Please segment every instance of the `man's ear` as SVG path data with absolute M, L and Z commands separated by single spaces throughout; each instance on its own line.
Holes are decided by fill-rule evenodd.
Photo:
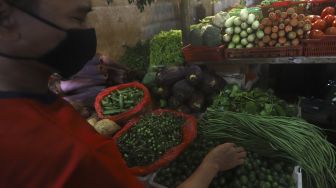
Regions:
M 15 20 L 13 16 L 12 17 L 13 9 L 4 1 L 6 0 L 0 0 L 0 41 L 11 41 L 19 39 L 20 35 L 19 33 L 15 31 Z

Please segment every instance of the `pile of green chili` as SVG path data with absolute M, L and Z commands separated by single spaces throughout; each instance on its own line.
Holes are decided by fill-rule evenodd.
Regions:
M 145 166 L 150 164 L 157 160 L 168 150 L 175 146 L 179 145 L 182 141 L 183 136 L 182 127 L 186 121 L 183 118 L 167 112 L 168 113 L 156 114 L 151 114 L 143 116 L 140 121 L 135 124 L 128 132 L 120 137 L 118 141 L 118 145 L 121 152 L 129 167 L 138 166 Z
M 130 87 L 124 89 L 116 90 L 111 93 L 107 96 L 101 101 L 101 105 L 103 110 L 103 114 L 106 115 L 116 115 L 127 111 L 133 108 L 143 100 L 144 94 L 143 90 L 134 87 Z

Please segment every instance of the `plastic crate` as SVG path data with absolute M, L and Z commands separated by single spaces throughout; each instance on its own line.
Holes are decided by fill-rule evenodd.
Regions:
M 306 56 L 318 56 L 316 57 L 323 56 L 336 56 L 336 36 L 325 36 L 321 39 L 309 39 L 303 40 L 303 44 L 304 46 L 303 51 L 303 55 Z
M 303 14 L 307 13 L 307 1 L 300 1 L 296 2 L 290 1 L 283 1 L 279 2 L 274 2 L 270 5 L 266 6 L 261 6 L 262 12 L 264 16 L 264 17 L 268 17 L 269 13 L 276 10 L 286 11 L 287 9 L 291 7 L 295 9 L 297 14 Z
M 199 46 L 188 45 L 182 49 L 185 59 L 185 61 L 189 63 L 190 62 L 210 61 L 211 62 L 220 62 L 225 60 L 224 55 L 225 46 L 224 45 L 217 47 L 215 47 Z
M 293 171 L 293 177 L 296 183 L 296 187 L 299 188 L 303 188 L 302 175 L 302 169 L 298 166 L 296 166 Z M 155 173 L 150 177 L 149 182 L 149 184 L 151 188 L 169 188 L 165 186 L 159 184 L 154 181 L 156 177 L 157 173 Z
M 308 0 L 307 7 L 309 14 L 318 15 L 320 15 L 324 8 L 330 6 L 334 7 L 335 5 L 335 0 Z
M 289 47 L 274 47 L 254 48 L 234 49 L 226 49 L 225 52 L 225 58 L 229 59 L 238 58 L 266 58 L 287 57 L 291 57 L 302 56 L 303 47 L 301 46 L 291 46 Z

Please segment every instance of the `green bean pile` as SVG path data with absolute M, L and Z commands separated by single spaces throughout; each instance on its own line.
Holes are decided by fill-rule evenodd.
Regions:
M 182 130 L 182 126 L 186 121 L 181 117 L 176 116 L 171 113 L 163 113 L 158 115 L 154 114 L 147 115 L 142 117 L 142 119 L 125 134 L 121 136 L 118 142 L 119 147 L 121 152 L 129 167 L 140 166 L 145 166 L 150 164 L 159 159 L 166 151 L 175 146 L 179 145 L 182 141 L 183 135 Z
M 305 187 L 320 188 L 329 188 L 336 187 L 336 158 L 335 147 L 326 140 L 321 129 L 300 119 L 296 118 L 269 116 L 258 116 L 240 113 L 231 112 L 227 111 L 223 112 L 217 110 L 209 109 L 208 110 L 202 121 L 201 130 L 206 137 L 227 140 L 242 146 L 248 150 L 269 157 L 280 157 L 291 161 L 301 166 L 307 176 L 307 181 Z
M 127 111 L 133 108 L 142 101 L 142 100 L 144 96 L 144 92 L 140 89 L 133 87 L 123 89 L 114 91 L 109 95 L 104 98 L 101 102 L 101 105 L 103 109 L 103 114 L 106 115 L 116 115 Z

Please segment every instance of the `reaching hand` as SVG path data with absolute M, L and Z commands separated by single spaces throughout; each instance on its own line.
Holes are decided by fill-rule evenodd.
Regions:
M 226 143 L 218 146 L 215 148 L 205 157 L 204 162 L 213 166 L 219 171 L 224 171 L 229 170 L 236 167 L 236 166 L 241 165 L 245 162 L 246 153 L 244 149 L 240 147 L 236 147 L 234 144 L 230 143 Z

